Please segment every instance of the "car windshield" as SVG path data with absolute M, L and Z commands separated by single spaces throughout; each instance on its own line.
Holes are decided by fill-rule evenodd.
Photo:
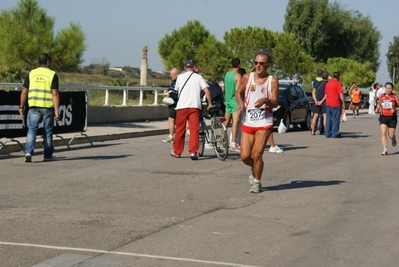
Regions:
M 285 99 L 286 93 L 288 89 L 288 87 L 286 86 L 281 86 L 280 84 L 279 91 L 279 99 Z

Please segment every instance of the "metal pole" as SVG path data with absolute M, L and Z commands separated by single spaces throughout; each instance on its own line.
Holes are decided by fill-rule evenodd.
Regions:
M 392 80 L 393 82 L 391 83 L 395 84 L 395 73 L 396 69 L 394 66 L 393 71 L 393 76 Z

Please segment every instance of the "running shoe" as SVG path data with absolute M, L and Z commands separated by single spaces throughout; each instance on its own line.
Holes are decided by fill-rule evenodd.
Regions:
M 32 162 L 31 156 L 32 155 L 28 153 L 28 154 L 25 155 L 25 162 Z
M 251 175 L 249 177 L 249 184 L 254 184 L 255 175 L 254 172 L 253 168 L 251 168 Z
M 173 142 L 174 139 L 172 135 L 171 137 L 170 135 L 165 139 L 161 141 L 164 143 L 169 143 Z
M 256 183 L 254 183 L 251 188 L 250 191 L 250 193 L 261 193 L 262 191 L 262 187 L 260 182 Z
M 386 149 L 384 149 L 382 153 L 380 154 L 384 156 L 388 154 L 388 150 Z
M 269 150 L 270 153 L 282 153 L 283 151 L 284 150 L 280 148 L 276 145 L 275 147 L 270 147 Z
M 396 138 L 396 137 L 395 135 L 392 139 L 392 146 L 395 147 L 397 143 Z
M 180 158 L 180 155 L 176 155 L 173 149 L 170 151 L 170 156 L 174 157 L 175 158 Z
M 198 160 L 198 156 L 197 153 L 191 153 L 190 156 L 191 159 L 194 160 Z
M 52 158 L 43 158 L 43 161 L 46 162 L 53 161 L 57 161 L 57 157 L 55 156 L 50 157 Z
M 230 146 L 230 150 L 233 151 L 240 151 L 240 146 L 237 144 L 233 142 L 232 142 Z

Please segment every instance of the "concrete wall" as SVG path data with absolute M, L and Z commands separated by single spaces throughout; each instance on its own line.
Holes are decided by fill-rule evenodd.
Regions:
M 149 105 L 147 106 L 89 106 L 87 116 L 88 120 L 88 124 L 106 123 L 113 122 L 136 122 L 150 120 L 148 121 L 161 120 L 167 120 L 169 113 L 168 107 L 164 105 L 154 106 L 156 105 Z

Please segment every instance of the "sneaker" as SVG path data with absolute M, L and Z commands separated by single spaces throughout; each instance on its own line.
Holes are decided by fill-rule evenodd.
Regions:
M 397 143 L 396 138 L 396 137 L 395 135 L 392 139 L 392 146 L 395 147 Z
M 213 149 L 213 144 L 209 143 L 206 143 L 205 145 L 205 149 Z
M 173 136 L 170 136 L 170 135 L 165 139 L 161 141 L 164 143 L 170 143 L 174 140 Z
M 262 191 L 262 187 L 260 182 L 256 183 L 254 183 L 251 188 L 250 191 L 250 193 L 261 193 Z
M 388 154 L 388 150 L 386 149 L 384 149 L 382 153 L 380 154 L 384 156 Z
M 284 151 L 276 145 L 275 147 L 270 147 L 269 150 L 270 153 L 281 153 Z
M 191 159 L 194 160 L 198 160 L 198 156 L 197 153 L 191 153 L 190 156 Z
M 46 162 L 53 161 L 57 161 L 57 157 L 55 156 L 50 157 L 52 158 L 43 158 L 43 161 Z
M 31 156 L 32 155 L 28 153 L 28 154 L 25 155 L 25 162 L 32 162 Z
M 173 149 L 170 151 L 170 156 L 174 157 L 175 158 L 180 158 L 180 155 L 176 155 Z
M 249 184 L 254 184 L 255 175 L 254 172 L 253 168 L 251 168 L 251 175 L 249 177 Z
M 230 150 L 233 151 L 240 151 L 240 146 L 237 144 L 233 142 L 232 142 L 230 146 Z

